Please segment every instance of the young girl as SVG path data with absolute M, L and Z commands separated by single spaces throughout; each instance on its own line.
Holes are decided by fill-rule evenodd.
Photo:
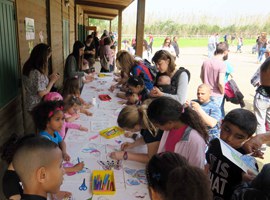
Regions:
M 44 101 L 46 102 L 42 102 L 35 107 L 34 106 L 33 113 L 33 118 L 36 126 L 39 131 L 39 134 L 58 144 L 62 151 L 64 161 L 69 161 L 71 157 L 67 154 L 65 141 L 62 138 L 59 133 L 61 131 L 64 121 L 63 105 L 63 101 Z
M 147 163 L 152 156 L 157 152 L 160 140 L 162 136 L 162 132 L 158 131 L 158 133 L 153 125 L 148 119 L 146 114 L 146 110 L 147 106 L 145 105 L 138 107 L 134 105 L 124 107 L 119 114 L 117 121 L 120 127 L 127 131 L 136 132 L 140 131 L 142 137 L 141 137 L 133 143 L 126 142 L 121 145 L 121 152 L 114 152 L 109 156 L 113 159 L 122 160 L 122 159 L 127 160 L 131 160 L 140 162 Z M 145 145 L 143 144 L 147 144 L 147 148 L 148 150 L 147 154 L 127 152 L 126 150 L 140 145 Z
M 151 199 L 156 200 L 156 199 L 163 200 L 174 200 L 177 196 L 182 198 L 186 200 L 212 200 L 212 194 L 210 188 L 209 179 L 203 170 L 189 165 L 186 159 L 178 154 L 170 152 L 164 152 L 166 153 L 157 154 L 152 157 L 149 162 L 146 168 L 147 179 L 149 188 L 150 195 Z
M 80 94 L 79 81 L 77 78 L 73 77 L 66 80 L 64 86 L 63 85 L 63 90 L 62 94 L 64 99 L 69 95 L 73 95 L 79 98 L 80 101 L 83 106 L 81 107 L 80 111 L 88 116 L 90 116 L 93 114 L 87 110 L 85 109 L 89 109 L 91 106 L 91 105 L 83 100 L 80 96 L 81 92 Z
M 149 93 L 145 86 L 144 81 L 141 75 L 139 76 L 132 76 L 128 79 L 127 83 L 129 90 L 133 93 L 138 94 L 139 98 L 140 101 L 142 102 L 148 98 L 148 93 Z
M 79 108 L 79 105 L 80 104 L 76 104 L 76 99 L 77 101 L 77 103 L 80 103 L 79 99 L 78 101 L 76 96 L 69 96 L 67 100 L 64 103 L 64 112 L 65 120 L 62 127 L 61 131 L 59 133 L 64 140 L 65 137 L 67 128 L 76 129 L 83 131 L 88 131 L 88 129 L 87 128 L 80 125 L 79 124 L 71 123 L 73 121 L 79 117 L 77 113 L 76 114 L 76 109 L 77 105 Z M 44 101 L 62 101 L 63 99 L 61 95 L 59 93 L 55 92 L 51 92 L 44 97 Z M 72 114 L 75 114 L 75 116 L 72 116 Z
M 147 114 L 149 118 L 156 127 L 164 131 L 159 147 L 158 152 L 172 151 L 178 153 L 186 158 L 191 165 L 199 167 L 204 168 L 205 157 L 206 143 L 208 140 L 208 133 L 206 128 L 204 124 L 198 115 L 195 111 L 188 107 L 184 107 L 177 101 L 169 97 L 161 97 L 152 101 L 147 110 Z
M 12 163 L 13 157 L 19 145 L 23 144 L 23 142 L 29 138 L 36 137 L 36 134 L 29 134 L 25 136 L 21 137 L 16 134 L 12 134 L 10 138 L 5 142 L 1 148 L 1 159 L 7 163 L 8 164 L 8 168 L 7 169 L 4 173 L 3 180 L 3 192 L 6 198 L 9 199 L 16 200 L 20 200 L 23 193 L 23 188 L 22 188 L 20 179 L 15 171 Z M 67 198 L 71 196 L 71 193 L 66 191 L 61 191 L 54 195 L 52 199 L 60 199 Z M 66 170 L 70 172 L 72 171 L 76 171 L 76 167 L 78 171 L 81 170 L 79 166 L 83 164 L 83 163 L 79 165 L 80 164 L 78 164 L 72 168 L 66 169 Z

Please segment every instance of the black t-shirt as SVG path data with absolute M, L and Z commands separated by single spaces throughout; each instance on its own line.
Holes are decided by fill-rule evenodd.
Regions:
M 46 200 L 47 198 L 37 195 L 23 194 L 21 200 Z
M 23 190 L 21 184 L 20 185 L 20 180 L 16 172 L 12 170 L 6 170 L 3 177 L 3 192 L 6 198 L 9 199 L 9 197 L 13 196 L 14 195 L 21 195 L 23 194 Z
M 243 170 L 237 166 L 222 154 L 219 138 L 218 140 L 217 138 L 210 141 L 209 148 L 206 154 L 206 158 L 207 162 L 209 165 L 209 176 L 211 183 L 211 189 L 213 193 L 213 200 L 230 200 L 233 192 L 236 186 L 241 183 L 242 179 L 242 174 Z M 235 149 L 238 151 L 243 154 L 245 154 L 245 152 L 241 149 Z
M 161 140 L 163 133 L 163 131 L 159 130 L 158 131 L 156 136 L 153 136 L 150 132 L 150 131 L 146 129 L 142 129 L 140 133 L 142 136 L 146 144 L 159 141 Z

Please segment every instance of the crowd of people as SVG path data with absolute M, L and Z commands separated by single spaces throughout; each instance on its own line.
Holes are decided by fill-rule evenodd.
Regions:
M 76 40 L 73 46 L 73 50 L 66 60 L 64 71 L 64 78 L 63 89 L 56 92 L 51 91 L 54 85 L 60 78 L 60 74 L 56 73 L 47 76 L 48 60 L 53 52 L 47 44 L 39 44 L 33 49 L 29 58 L 23 68 L 23 81 L 26 92 L 26 110 L 33 116 L 32 120 L 35 125 L 32 134 L 20 138 L 15 134 L 6 142 L 2 149 L 2 159 L 6 161 L 8 166 L 4 176 L 5 183 L 3 189 L 5 196 L 9 199 L 47 199 L 47 193 L 51 193 L 55 199 L 72 196 L 69 192 L 59 190 L 65 173 L 81 171 L 85 163 L 80 162 L 73 167 L 62 167 L 62 160 L 69 161 L 70 157 L 65 142 L 66 128 L 72 128 L 88 132 L 87 128 L 73 123 L 78 117 L 78 111 L 91 117 L 92 113 L 88 109 L 92 106 L 79 96 L 84 84 L 94 80 L 94 67 L 96 60 L 101 62 L 101 72 L 114 72 L 116 83 L 107 88 L 114 93 L 117 86 L 121 91 L 115 95 L 121 98 L 126 105 L 120 112 L 117 119 L 118 126 L 126 131 L 125 136 L 133 139 L 134 143 L 122 143 L 120 151 L 110 153 L 110 158 L 118 160 L 130 160 L 145 163 L 150 197 L 154 200 L 170 200 L 178 198 L 189 200 L 234 199 L 251 199 L 251 195 L 266 199 L 270 198 L 268 182 L 260 177 L 269 177 L 268 163 L 258 175 L 250 171 L 244 171 L 236 165 L 221 152 L 221 140 L 240 153 L 263 157 L 260 147 L 270 141 L 270 134 L 266 133 L 266 123 L 269 127 L 270 97 L 270 58 L 267 58 L 258 71 L 259 77 L 254 103 L 256 107 L 255 114 L 250 111 L 241 108 L 232 110 L 225 115 L 224 108 L 225 76 L 228 71 L 226 62 L 229 52 L 227 42 L 217 42 L 214 50 L 209 46 L 211 56 L 202 63 L 200 77 L 201 81 L 197 89 L 197 99 L 188 101 L 187 96 L 189 80 L 193 78 L 186 68 L 176 66 L 175 60 L 179 55 L 179 49 L 176 36 L 172 42 L 169 37 L 165 38 L 162 48 L 154 54 L 151 61 L 156 67 L 158 72 L 155 76 L 142 59 L 135 56 L 127 50 L 121 50 L 116 53 L 114 46 L 114 38 L 105 30 L 100 40 L 96 39 L 97 33 L 87 36 L 85 43 Z M 146 144 L 148 150 L 145 154 L 128 151 L 137 146 Z M 153 35 L 151 39 L 153 45 Z

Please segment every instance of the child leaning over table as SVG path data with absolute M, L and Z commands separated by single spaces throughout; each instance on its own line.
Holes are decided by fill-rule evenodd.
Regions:
M 89 109 L 91 106 L 90 104 L 86 102 L 80 97 L 81 95 L 80 89 L 79 86 L 79 79 L 74 77 L 72 78 L 68 78 L 65 82 L 64 86 L 63 87 L 62 95 L 65 100 L 68 95 L 73 95 L 77 97 L 80 101 L 82 106 L 81 105 L 80 112 L 86 114 L 88 116 L 92 116 L 92 113 L 85 109 Z
M 141 137 L 132 143 L 126 142 L 121 145 L 121 151 L 117 152 L 112 152 L 109 156 L 113 159 L 122 160 L 131 160 L 144 163 L 147 163 L 152 156 L 157 153 L 159 142 L 162 136 L 162 131 L 157 131 L 153 124 L 149 120 L 146 113 L 147 105 L 147 101 L 145 104 L 140 106 L 130 105 L 123 108 L 119 114 L 117 121 L 119 126 L 120 127 L 127 131 L 136 132 L 140 131 Z M 129 149 L 140 146 L 145 144 L 147 145 L 147 153 L 135 153 L 127 151 Z
M 211 188 L 213 193 L 214 199 L 230 199 L 235 187 L 243 181 L 248 181 L 252 180 L 256 176 L 252 172 L 244 173 L 242 169 L 237 166 L 226 157 L 222 153 L 219 139 L 215 139 L 211 140 L 206 156 L 207 163 L 206 170 L 209 166 L 209 175 L 211 182 Z M 257 121 L 255 115 L 251 112 L 247 110 L 239 108 L 231 111 L 226 115 L 222 123 L 221 127 L 220 138 L 225 142 L 238 151 L 243 154 L 245 154 L 244 150 L 240 147 L 250 138 L 255 131 L 257 126 Z

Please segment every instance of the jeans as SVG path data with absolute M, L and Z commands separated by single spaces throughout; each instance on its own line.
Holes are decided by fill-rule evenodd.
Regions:
M 265 123 L 267 123 L 269 128 L 270 122 L 270 97 L 269 99 L 261 98 L 256 94 L 254 98 L 254 104 L 253 102 L 255 117 L 256 115 L 258 125 L 257 126 L 257 131 L 256 129 L 257 134 L 265 133 L 266 131 Z
M 263 47 L 259 49 L 259 53 L 258 60 L 259 61 L 261 62 L 263 58 L 264 54 L 266 50 L 266 48 L 263 48 Z

